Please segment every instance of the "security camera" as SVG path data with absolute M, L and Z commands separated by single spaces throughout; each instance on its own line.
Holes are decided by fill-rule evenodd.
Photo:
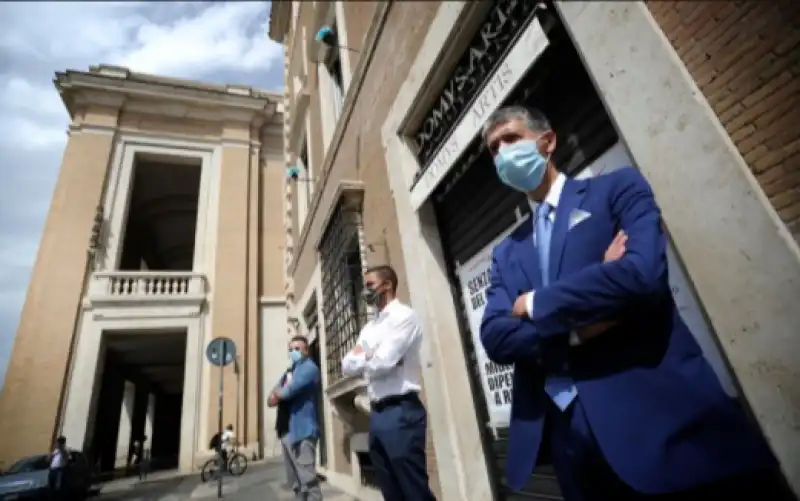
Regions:
M 292 166 L 287 168 L 287 177 L 293 181 L 297 181 L 300 175 L 300 170 L 297 166 Z
M 329 46 L 333 47 L 337 45 L 337 36 L 332 27 L 326 25 L 322 26 L 315 36 L 315 40 Z

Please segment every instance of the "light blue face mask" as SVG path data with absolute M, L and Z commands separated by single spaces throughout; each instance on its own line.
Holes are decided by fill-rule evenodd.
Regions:
M 293 363 L 297 363 L 301 360 L 303 356 L 301 352 L 297 350 L 292 350 L 289 355 Z
M 542 182 L 547 166 L 548 159 L 539 152 L 536 141 L 523 139 L 512 144 L 501 147 L 495 156 L 494 160 L 499 178 L 505 184 L 518 191 L 527 192 L 536 190 Z

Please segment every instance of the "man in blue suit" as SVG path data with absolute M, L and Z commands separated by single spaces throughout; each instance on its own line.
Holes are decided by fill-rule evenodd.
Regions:
M 528 196 L 533 209 L 531 221 L 524 223 L 494 249 L 487 305 L 481 327 L 481 339 L 489 358 L 498 363 L 515 365 L 506 481 L 514 491 L 524 487 L 537 461 L 550 457 L 567 501 L 682 500 L 711 500 L 743 495 L 762 500 L 787 499 L 789 495 L 768 446 L 734 399 L 729 399 L 677 311 L 669 289 L 666 250 L 667 240 L 652 190 L 637 169 L 630 167 L 580 182 L 560 174 L 550 159 L 556 149 L 556 136 L 543 113 L 517 106 L 496 111 L 484 126 L 484 138 L 502 182 Z
M 292 361 L 291 375 L 282 376 L 281 380 L 269 396 L 268 405 L 274 407 L 282 403 L 287 404 L 289 408 L 288 436 L 281 442 L 290 446 L 289 457 L 294 476 L 293 487 L 297 499 L 304 501 L 322 501 L 322 494 L 316 471 L 316 446 L 319 435 L 317 416 L 317 396 L 321 383 L 320 371 L 314 361 L 308 357 L 308 342 L 306 338 L 298 335 L 292 338 L 289 345 L 289 354 Z

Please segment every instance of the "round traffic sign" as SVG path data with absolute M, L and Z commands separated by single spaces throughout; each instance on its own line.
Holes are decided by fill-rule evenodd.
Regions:
M 225 366 L 233 362 L 236 358 L 236 345 L 231 339 L 224 337 L 219 337 L 212 340 L 208 345 L 206 351 L 206 355 L 209 362 L 216 366 Z

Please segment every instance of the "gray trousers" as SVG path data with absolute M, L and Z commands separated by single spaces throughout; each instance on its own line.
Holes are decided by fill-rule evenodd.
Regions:
M 321 489 L 316 472 L 316 439 L 306 438 L 292 445 L 286 435 L 280 440 L 283 448 L 284 460 L 289 459 L 292 478 L 292 487 L 295 493 L 296 499 L 303 501 L 320 501 L 323 499 Z
M 292 488 L 295 480 L 291 449 L 291 445 L 288 440 L 288 433 L 280 437 L 281 451 L 286 474 L 286 485 L 288 488 Z

